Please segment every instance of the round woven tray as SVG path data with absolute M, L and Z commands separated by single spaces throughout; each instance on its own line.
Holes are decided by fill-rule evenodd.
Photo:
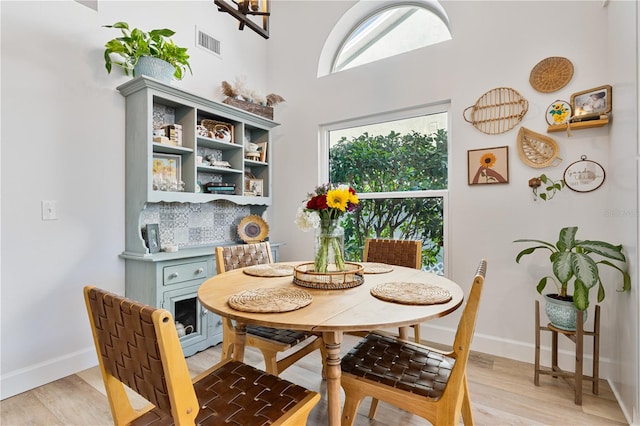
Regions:
M 528 110 L 528 101 L 522 95 L 512 88 L 500 87 L 491 90 L 482 95 L 477 101 L 476 104 L 467 108 L 463 112 L 463 119 L 475 127 L 482 132 L 488 134 L 498 134 L 506 132 L 515 127 L 522 119 Z
M 243 272 L 248 275 L 262 277 L 280 277 L 293 275 L 294 268 L 292 265 L 280 264 L 267 264 L 255 265 L 244 268 Z
M 445 303 L 451 300 L 452 297 L 449 291 L 441 287 L 434 285 L 420 283 L 400 282 L 390 282 L 377 285 L 369 291 L 373 296 L 382 300 L 403 304 L 412 305 L 428 305 Z
M 561 57 L 548 57 L 535 65 L 531 72 L 529 80 L 532 87 L 539 92 L 548 93 L 556 91 L 568 84 L 573 75 L 574 69 L 573 64 L 567 58 Z
M 393 271 L 393 267 L 390 265 L 382 263 L 368 262 L 363 262 L 362 264 L 365 274 L 374 274 L 387 273 Z
M 309 305 L 312 301 L 311 295 L 302 289 L 294 288 L 259 288 L 245 291 L 232 295 L 228 300 L 229 305 L 234 309 L 246 312 L 269 313 L 286 312 L 296 310 Z
M 362 265 L 355 263 L 345 262 L 345 270 L 325 273 L 319 273 L 314 271 L 314 262 L 300 264 L 294 268 L 294 276 L 293 280 L 294 284 L 304 287 L 311 288 L 329 290 L 338 290 L 356 287 L 364 283 L 364 269 Z

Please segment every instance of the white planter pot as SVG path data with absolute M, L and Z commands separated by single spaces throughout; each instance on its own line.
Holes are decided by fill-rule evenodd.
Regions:
M 557 299 L 548 294 L 544 295 L 546 303 L 545 306 L 545 311 L 552 325 L 560 329 L 571 331 L 576 331 L 576 317 L 577 311 L 572 301 L 566 301 Z M 587 318 L 587 313 L 586 309 L 583 313 L 583 324 Z
M 141 56 L 134 68 L 134 76 L 145 75 L 158 80 L 164 83 L 170 84 L 175 72 L 175 67 L 166 61 L 153 57 L 145 56 Z

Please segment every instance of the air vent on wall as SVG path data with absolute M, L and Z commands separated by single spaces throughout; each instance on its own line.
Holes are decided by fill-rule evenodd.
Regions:
M 197 46 L 217 56 L 221 56 L 221 44 L 219 40 L 201 30 L 196 27 L 196 46 Z

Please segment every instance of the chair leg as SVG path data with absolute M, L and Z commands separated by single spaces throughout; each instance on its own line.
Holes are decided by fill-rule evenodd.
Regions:
M 420 324 L 415 324 L 414 326 L 413 324 L 414 332 L 414 339 L 416 343 L 421 343 L 421 335 Z
M 265 371 L 270 374 L 277 376 L 279 375 L 278 369 L 277 358 L 276 360 L 277 353 L 276 351 L 268 350 L 267 349 L 259 348 L 262 352 L 265 363 Z
M 233 343 L 235 339 L 234 336 L 234 329 L 231 320 L 227 318 L 223 318 L 223 334 L 222 349 L 221 360 L 231 359 L 233 354 Z
M 374 398 L 372 398 L 372 399 L 368 416 L 370 418 L 369 419 L 373 420 L 375 416 L 377 409 L 379 401 L 378 399 Z
M 363 396 L 356 392 L 350 392 L 349 389 L 345 389 L 345 399 L 342 414 L 341 426 L 353 426 L 355 421 L 357 411 L 362 400 Z
M 463 386 L 464 390 L 463 400 L 462 407 L 462 414 L 463 422 L 465 426 L 473 426 L 474 424 L 471 404 L 468 383 L 467 376 L 465 373 Z

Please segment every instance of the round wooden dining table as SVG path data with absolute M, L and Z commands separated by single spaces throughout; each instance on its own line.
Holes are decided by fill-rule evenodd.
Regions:
M 406 267 L 390 266 L 391 271 L 384 273 L 364 273 L 364 284 L 344 290 L 327 290 L 303 287 L 293 284 L 293 276 L 263 277 L 248 274 L 241 268 L 213 276 L 204 282 L 198 290 L 198 298 L 203 306 L 216 314 L 235 320 L 236 334 L 233 355 L 235 359 L 243 362 L 246 324 L 321 333 L 327 353 L 326 367 L 328 417 L 330 426 L 338 426 L 341 420 L 340 363 L 340 348 L 344 332 L 367 331 L 386 328 L 405 327 L 449 314 L 457 309 L 463 302 L 464 292 L 458 284 L 444 277 L 428 272 Z M 312 299 L 311 304 L 292 311 L 269 313 L 249 312 L 232 308 L 227 301 L 231 296 L 250 290 L 288 287 L 306 290 Z M 452 298 L 446 303 L 424 305 L 402 304 L 379 299 L 371 294 L 371 290 L 382 283 L 420 283 L 434 285 L 446 289 Z M 304 262 L 287 262 L 279 264 L 297 265 Z

